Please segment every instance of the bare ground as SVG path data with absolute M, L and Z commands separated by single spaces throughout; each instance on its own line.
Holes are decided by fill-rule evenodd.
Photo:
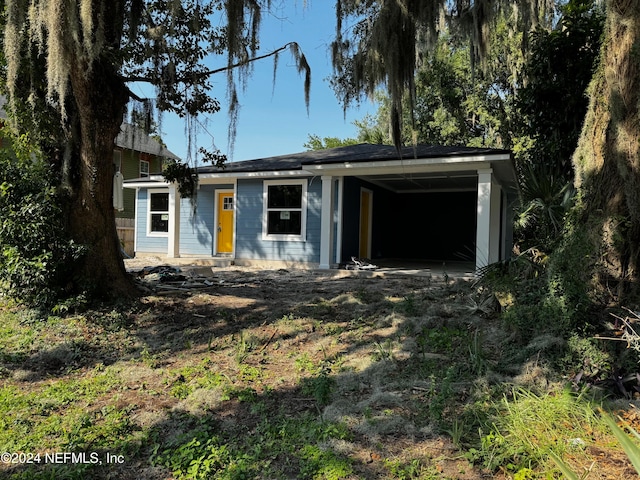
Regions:
M 109 319 L 102 319 L 84 332 L 87 344 L 81 359 L 75 358 L 74 376 L 102 367 L 117 367 L 121 387 L 86 408 L 96 411 L 106 405 L 128 406 L 132 420 L 140 429 L 151 429 L 163 444 L 187 431 L 202 417 L 215 422 L 229 437 L 256 435 L 262 418 L 284 414 L 292 418 L 305 414 L 347 425 L 351 435 L 346 440 L 331 440 L 327 447 L 349 458 L 354 470 L 349 478 L 446 478 L 453 479 L 510 478 L 506 471 L 489 471 L 468 462 L 459 447 L 468 447 L 473 436 L 461 419 L 470 404 L 487 401 L 493 381 L 530 385 L 547 381 L 542 370 L 531 363 L 507 378 L 488 374 L 504 343 L 504 334 L 496 320 L 496 302 L 476 290 L 471 282 L 427 276 L 344 271 L 268 270 L 235 267 L 191 269 L 183 266 L 179 272 L 170 270 L 139 276 L 145 295 L 138 306 L 116 320 L 126 326 L 125 331 L 109 328 Z M 174 478 L 166 468 L 149 466 L 149 445 L 139 445 L 139 453 L 124 464 L 98 472 L 99 478 L 160 480 Z M 52 362 L 51 351 L 47 357 L 33 355 L 20 371 L 13 371 L 12 383 L 29 381 L 33 387 L 54 375 L 65 375 Z M 628 478 L 631 471 L 623 453 L 607 451 L 606 462 L 596 451 L 589 478 Z M 260 409 L 240 396 L 229 398 L 202 384 L 203 379 L 192 372 L 198 370 L 225 380 L 239 392 L 246 391 L 260 400 Z M 482 358 L 475 358 L 477 372 L 454 372 L 456 360 L 452 355 L 468 355 L 478 332 L 482 332 Z M 306 387 L 321 371 L 329 374 L 334 381 L 329 395 L 321 400 Z M 422 477 L 402 477 L 392 466 L 408 466 L 413 463 L 421 466 Z M 272 463 L 282 471 L 292 468 L 289 478 L 297 478 L 292 458 L 274 458 Z M 128 260 L 128 268 L 138 272 L 145 264 Z

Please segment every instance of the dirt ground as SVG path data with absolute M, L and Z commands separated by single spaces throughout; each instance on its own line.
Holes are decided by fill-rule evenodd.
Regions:
M 217 424 L 227 439 L 242 448 L 244 438 L 258 438 L 269 419 L 315 419 L 347 426 L 349 435 L 343 439 L 330 438 L 321 447 L 348 458 L 353 472 L 346 479 L 424 478 L 457 479 L 513 478 L 514 471 L 490 471 L 468 461 L 464 454 L 477 439 L 466 420 L 471 406 L 494 401 L 494 385 L 503 381 L 525 384 L 546 381 L 540 369 L 527 367 L 510 378 L 487 379 L 493 360 L 499 357 L 504 344 L 495 298 L 478 291 L 473 281 L 422 272 L 405 273 L 373 271 L 270 269 L 231 266 L 225 268 L 163 264 L 162 259 L 128 259 L 125 264 L 144 293 L 139 303 L 126 314 L 87 323 L 83 356 L 74 357 L 73 375 L 91 374 L 98 368 L 117 373 L 119 388 L 86 408 L 98 411 L 108 405 L 126 409 L 136 430 L 150 432 L 164 446 L 204 421 Z M 152 446 L 148 441 L 130 449 L 140 452 L 124 465 L 98 474 L 107 479 L 171 480 L 170 470 L 148 464 Z M 590 479 L 631 478 L 635 475 L 623 453 L 599 450 L 585 461 Z M 21 375 L 30 377 L 34 388 L 47 381 L 51 367 L 36 358 L 11 380 L 19 384 Z M 296 478 L 294 454 L 279 454 L 269 461 L 281 478 Z M 332 379 L 330 391 L 319 391 L 317 380 L 326 372 Z M 226 398 L 213 381 L 236 393 Z
M 493 296 L 480 294 L 467 274 L 464 279 L 424 272 L 373 271 L 270 269 L 231 266 L 226 268 L 178 266 L 179 271 L 141 276 L 141 283 L 149 288 L 147 300 L 156 311 L 166 312 L 141 331 L 148 348 L 176 367 L 195 363 L 205 353 L 220 370 L 241 383 L 246 368 L 259 372 L 248 384 L 259 393 L 278 390 L 278 407 L 295 413 L 315 410 L 324 419 L 346 423 L 355 436 L 351 441 L 331 447 L 347 454 L 354 464 L 354 478 L 389 478 L 389 464 L 408 465 L 417 460 L 422 467 L 422 475 L 397 478 L 439 478 L 450 479 L 511 478 L 514 472 L 498 471 L 490 472 L 468 462 L 455 443 L 469 447 L 465 422 L 457 417 L 476 400 L 485 379 L 454 381 L 444 386 L 448 371 L 460 368 L 456 355 L 469 356 L 471 337 L 482 332 L 482 361 L 489 365 L 503 347 L 504 335 L 497 320 L 498 305 Z M 623 453 L 611 452 L 583 459 L 592 480 L 636 475 Z M 299 389 L 302 381 L 323 364 L 337 380 L 330 399 L 321 409 Z M 257 420 L 240 404 L 217 411 L 230 428 L 243 430 Z M 541 370 L 529 367 L 506 382 L 526 385 L 547 382 Z M 194 412 L 207 408 L 202 401 L 189 398 L 172 406 Z M 451 332 L 450 338 L 431 335 L 426 345 L 419 340 L 425 332 Z M 149 259 L 128 262 L 127 268 L 140 272 Z M 176 355 L 176 341 L 190 346 Z M 436 423 L 434 415 L 445 419 Z
M 454 278 L 448 278 L 446 290 L 442 277 L 422 272 L 408 274 L 373 271 L 269 269 L 233 266 L 225 268 L 179 265 L 163 270 L 142 269 L 149 266 L 149 259 L 127 260 L 127 269 L 141 274 L 141 283 L 149 288 L 147 302 L 163 315 L 160 326 L 157 318 L 145 329 L 145 343 L 151 352 L 164 352 L 174 349 L 177 342 L 191 344 L 189 355 L 157 356 L 165 368 L 177 368 L 208 352 L 218 369 L 233 378 L 238 378 L 238 341 L 248 345 L 242 364 L 262 371 L 251 385 L 259 394 L 270 389 L 278 390 L 278 408 L 293 412 L 312 411 L 326 419 L 348 423 L 356 435 L 353 440 L 337 447 L 354 461 L 355 478 L 391 478 L 383 462 L 410 463 L 419 459 L 440 478 L 470 479 L 503 477 L 483 471 L 465 461 L 447 434 L 443 434 L 414 408 L 429 401 L 432 390 L 428 379 L 410 372 L 407 366 L 417 347 L 405 332 L 405 315 L 398 310 L 413 295 L 431 298 L 429 311 L 407 312 L 419 316 L 427 323 L 443 323 L 445 318 L 458 317 L 466 329 L 479 320 L 477 309 L 466 303 L 458 291 L 469 286 L 468 280 L 454 288 Z M 331 401 L 319 411 L 312 398 L 300 393 L 300 383 L 309 373 L 304 364 L 316 366 L 327 364 L 336 373 L 337 383 Z M 239 405 L 218 412 L 235 429 L 256 420 Z M 196 411 L 204 406 L 186 400 L 171 406 Z M 226 321 L 211 323 L 211 318 L 222 313 Z M 434 361 L 440 361 L 441 355 L 433 354 Z

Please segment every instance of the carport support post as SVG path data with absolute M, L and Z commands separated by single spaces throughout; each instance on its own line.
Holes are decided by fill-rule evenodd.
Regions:
M 476 252 L 476 271 L 489 264 L 493 263 L 499 260 L 500 252 L 500 187 L 493 180 L 492 168 L 486 169 L 478 170 L 477 211 Z
M 333 224 L 334 214 L 334 182 L 332 176 L 322 176 L 321 222 L 320 255 L 320 260 L 319 269 L 330 269 L 333 250 L 334 230 Z
M 180 194 L 176 184 L 171 184 L 169 187 L 169 209 L 168 242 L 168 247 L 167 258 L 178 258 L 180 249 L 179 244 L 180 233 L 179 229 L 180 221 Z

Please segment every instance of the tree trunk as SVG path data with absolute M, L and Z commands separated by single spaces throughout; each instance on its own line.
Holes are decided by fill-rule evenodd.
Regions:
M 112 202 L 113 158 L 114 141 L 120 129 L 128 96 L 126 87 L 110 64 L 97 60 L 89 67 L 81 61 L 71 68 L 70 83 L 75 104 L 70 107 L 77 117 L 73 123 L 77 126 L 71 137 L 72 163 L 71 195 L 68 213 L 68 226 L 72 239 L 89 248 L 78 266 L 74 280 L 79 290 L 86 290 L 108 298 L 131 297 L 135 290 L 125 270 L 115 225 L 115 216 Z
M 600 285 L 616 286 L 618 294 L 628 294 L 638 279 L 640 272 L 640 63 L 640 0 L 608 0 L 607 5 L 606 25 L 599 66 L 589 89 L 590 103 L 576 153 L 573 158 L 579 196 L 580 220 L 591 238 L 592 251 L 588 253 L 595 268 L 592 279 Z

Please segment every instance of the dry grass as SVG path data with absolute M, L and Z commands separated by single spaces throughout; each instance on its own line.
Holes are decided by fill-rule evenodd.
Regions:
M 516 381 L 537 386 L 547 375 L 533 364 L 523 365 L 516 375 L 506 376 L 498 370 L 504 337 L 496 318 L 472 307 L 469 298 L 475 295 L 469 283 L 445 284 L 419 277 L 285 271 L 258 272 L 247 269 L 215 270 L 210 287 L 189 291 L 153 292 L 125 310 L 21 325 L 16 320 L 3 334 L 1 354 L 4 391 L 20 392 L 39 403 L 52 384 L 62 392 L 70 383 L 104 385 L 79 396 L 52 402 L 47 419 L 58 418 L 77 431 L 75 449 L 118 451 L 126 455 L 125 465 L 92 468 L 91 478 L 184 479 L 161 466 L 162 452 L 182 452 L 189 437 L 212 431 L 236 462 L 249 455 L 253 466 L 245 466 L 253 478 L 505 478 L 507 470 L 487 470 L 464 459 L 465 450 L 481 441 L 477 434 L 481 414 Z M 34 414 L 34 408 L 3 396 L 0 403 L 14 415 L 35 415 L 20 441 L 0 434 L 0 449 L 47 449 L 61 451 L 71 448 L 68 435 L 49 433 L 45 419 Z M 31 472 L 24 466 L 3 466 L 3 475 Z M 219 478 L 230 478 L 228 470 L 218 470 Z M 18 341 L 31 331 L 31 343 Z M 86 413 L 73 418 L 76 407 Z M 82 471 L 71 478 L 89 478 Z M 305 432 L 319 431 L 312 440 Z

